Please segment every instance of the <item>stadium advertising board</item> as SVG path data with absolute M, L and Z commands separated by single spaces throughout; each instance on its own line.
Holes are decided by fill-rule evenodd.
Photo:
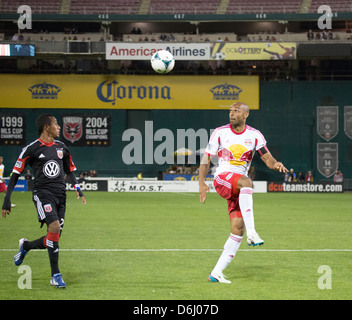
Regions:
M 35 46 L 33 45 L 19 44 L 0 44 L 0 56 L 7 56 L 5 57 L 14 56 L 20 57 L 25 56 L 30 56 L 34 57 L 35 55 Z
M 267 187 L 267 192 L 288 192 L 319 193 L 339 193 L 343 192 L 343 184 L 341 183 L 326 182 L 312 183 L 297 183 L 275 182 L 268 182 Z
M 180 181 L 161 180 L 146 181 L 142 180 L 108 180 L 108 191 L 111 192 L 192 192 L 199 193 L 199 181 L 188 181 L 184 180 Z M 267 193 L 267 181 L 254 181 L 254 193 Z M 216 193 L 213 181 L 206 180 L 205 182 L 208 186 L 211 193 Z
M 213 60 L 292 60 L 297 58 L 297 50 L 296 43 L 290 42 L 249 42 L 239 43 L 217 42 L 219 43 L 214 43 L 211 49 L 210 59 Z
M 16 185 L 13 190 L 16 191 L 21 191 L 19 192 L 27 191 L 28 189 L 28 181 L 26 180 L 19 179 Z M 7 185 L 9 181 L 9 180 L 7 177 L 5 180 L 4 178 L 6 185 Z
M 164 174 L 163 177 L 164 180 L 181 181 L 198 181 L 199 179 L 199 175 L 185 174 Z M 212 175 L 206 175 L 205 180 L 208 181 L 212 181 L 214 180 L 214 176 Z
M 93 109 L 227 109 L 233 102 L 240 101 L 245 103 L 252 109 L 259 109 L 259 76 L 173 76 L 155 75 L 151 76 L 123 75 L 0 75 L 1 86 L 0 91 L 0 108 L 22 108 Z
M 79 185 L 82 191 L 107 191 L 108 187 L 108 181 L 106 180 L 100 180 L 88 179 L 79 183 Z M 66 183 L 66 189 L 70 191 L 74 191 L 75 190 L 72 184 L 68 183 Z
M 195 181 L 169 181 L 159 180 L 151 181 L 135 180 L 137 181 L 129 180 L 108 180 L 108 191 L 113 192 L 198 192 L 199 188 L 199 183 Z M 215 192 L 212 182 L 207 182 L 211 191 Z
M 209 60 L 210 54 L 210 43 L 169 43 L 171 42 L 163 43 L 132 43 L 121 42 L 117 43 L 106 43 L 106 60 L 150 60 L 154 53 L 162 49 L 170 51 L 173 55 L 175 60 Z
M 82 191 L 108 191 L 108 180 L 100 179 L 86 179 L 78 183 Z M 69 191 L 76 191 L 71 183 L 66 183 L 66 190 Z M 28 180 L 28 191 L 32 191 L 33 190 L 34 180 L 30 180 L 29 182 Z

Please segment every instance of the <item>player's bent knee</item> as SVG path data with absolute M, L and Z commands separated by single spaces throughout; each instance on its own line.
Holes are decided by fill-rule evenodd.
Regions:
M 237 188 L 239 189 L 244 188 L 253 188 L 253 183 L 251 179 L 245 176 L 243 176 L 238 180 L 237 184 Z
M 49 224 L 48 228 L 48 232 L 53 233 L 60 233 L 60 224 L 58 220 L 57 220 L 53 221 L 53 222 Z
M 243 218 L 234 218 L 230 220 L 231 226 L 231 233 L 235 235 L 242 236 L 244 235 L 245 230 L 245 226 L 243 220 Z

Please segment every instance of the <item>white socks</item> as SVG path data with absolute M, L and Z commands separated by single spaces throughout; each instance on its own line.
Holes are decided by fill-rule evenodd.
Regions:
M 241 188 L 239 196 L 239 204 L 246 229 L 247 233 L 247 237 L 255 233 L 254 217 L 253 212 L 253 196 L 252 198 L 253 188 L 249 188 L 245 187 L 247 188 Z
M 242 237 L 232 234 L 230 234 L 230 236 L 226 242 L 224 246 L 224 249 L 217 263 L 212 272 L 212 273 L 217 274 L 222 273 L 222 272 L 230 263 L 233 259 L 236 253 L 237 252 L 242 240 Z
M 241 188 L 239 196 L 239 204 L 246 229 L 247 237 L 253 235 L 255 232 L 256 234 L 254 222 L 253 207 L 253 199 L 252 195 L 254 189 L 246 187 L 247 188 Z M 213 274 L 217 274 L 222 273 L 224 269 L 228 266 L 233 259 L 239 248 L 242 240 L 242 237 L 231 233 L 229 237 L 224 246 L 224 249 L 217 263 L 212 272 Z

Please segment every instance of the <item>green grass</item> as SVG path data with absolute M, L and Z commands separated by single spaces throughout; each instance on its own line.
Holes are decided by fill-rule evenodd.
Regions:
M 23 264 L 29 266 L 32 272 L 32 289 L 19 289 L 17 282 L 21 275 L 13 262 L 13 255 L 18 251 L 18 238 L 25 237 L 32 240 L 44 235 L 45 230 L 39 228 L 35 209 L 29 193 L 13 193 L 12 200 L 17 205 L 6 219 L 0 219 L 0 299 L 93 299 L 144 300 L 221 300 L 244 299 L 252 300 L 271 299 L 351 299 L 352 285 L 351 277 L 352 263 L 352 235 L 351 194 L 254 194 L 254 205 L 256 229 L 265 242 L 264 247 L 250 248 L 243 242 L 235 258 L 224 273 L 233 283 L 229 285 L 208 282 L 207 277 L 217 261 L 230 232 L 226 204 L 217 194 L 209 194 L 206 204 L 200 204 L 198 194 L 172 193 L 122 193 L 86 192 L 87 205 L 83 206 L 69 191 L 64 231 L 60 243 L 60 268 L 67 286 L 64 291 L 50 286 L 50 271 L 47 250 L 31 251 L 26 257 Z M 318 281 L 322 275 L 317 271 L 321 265 L 328 265 L 332 271 L 332 289 L 319 290 Z M 183 249 L 165 251 L 151 249 Z M 323 249 L 336 249 L 332 251 L 316 251 Z

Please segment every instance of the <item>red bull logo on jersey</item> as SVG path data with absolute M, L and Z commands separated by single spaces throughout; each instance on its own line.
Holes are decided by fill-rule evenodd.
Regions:
M 229 147 L 229 149 L 223 148 L 219 153 L 219 157 L 233 165 L 239 166 L 243 166 L 244 165 L 248 162 L 252 161 L 253 157 L 253 155 L 252 150 L 248 150 L 247 148 L 242 145 L 238 144 L 234 144 Z

